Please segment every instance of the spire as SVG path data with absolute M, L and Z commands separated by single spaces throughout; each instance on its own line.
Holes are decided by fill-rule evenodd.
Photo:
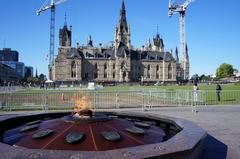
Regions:
M 122 0 L 122 4 L 121 13 L 125 12 L 124 13 L 126 12 L 125 6 L 125 2 L 126 1 Z
M 35 77 L 38 78 L 38 73 L 36 68 L 36 72 Z
M 124 46 L 128 47 L 129 50 L 131 47 L 131 39 L 130 26 L 128 26 L 127 22 L 126 13 L 125 2 L 126 1 L 122 0 L 122 4 L 120 14 L 119 24 L 117 26 L 115 36 L 115 48 L 118 49 L 119 47 L 124 45 Z
M 71 25 L 70 27 L 70 31 L 68 28 L 67 23 L 67 16 L 65 12 L 65 16 L 64 20 L 65 19 L 63 28 L 60 28 L 59 33 L 59 45 L 62 47 L 70 47 L 71 45 L 71 41 L 72 33 L 71 35 L 72 29 Z
M 179 61 L 178 48 L 176 47 L 175 54 L 176 58 L 175 56 L 177 62 L 179 62 Z
M 67 15 L 65 11 L 65 17 L 64 22 L 64 26 L 67 26 Z
M 126 1 L 122 0 L 122 5 L 120 13 L 120 22 L 119 23 L 121 31 L 125 29 L 128 33 L 128 26 L 126 16 L 125 2 Z

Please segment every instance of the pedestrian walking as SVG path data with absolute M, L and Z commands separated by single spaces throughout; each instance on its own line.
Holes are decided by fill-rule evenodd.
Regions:
M 222 100 L 221 99 L 221 93 L 222 89 L 220 85 L 221 84 L 217 84 L 216 87 L 216 96 L 218 101 Z
M 193 99 L 192 112 L 198 113 L 196 112 L 198 112 L 197 110 L 197 106 L 198 102 L 197 104 L 198 100 L 198 96 L 199 88 L 197 83 L 194 83 L 193 88 Z

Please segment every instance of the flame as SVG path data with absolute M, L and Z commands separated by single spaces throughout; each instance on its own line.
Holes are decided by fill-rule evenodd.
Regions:
M 86 112 L 91 111 L 91 104 L 89 98 L 85 96 L 84 96 L 80 97 L 81 98 L 75 100 L 75 106 L 73 112 L 74 114 L 79 113 L 77 114 L 81 114 L 81 112 Z

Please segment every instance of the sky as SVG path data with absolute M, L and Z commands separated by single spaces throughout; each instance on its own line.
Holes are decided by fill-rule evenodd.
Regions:
M 240 2 L 239 0 L 196 0 L 188 6 L 186 14 L 186 30 L 190 61 L 190 74 L 207 74 L 205 75 L 215 74 L 217 68 L 220 64 L 225 63 L 232 64 L 234 68 L 240 70 L 240 13 L 238 9 Z M 5 48 L 11 48 L 20 52 L 20 61 L 25 63 L 25 65 L 34 67 L 34 71 L 37 68 L 39 74 L 42 73 L 47 74 L 47 69 L 48 61 L 45 61 L 45 56 L 49 51 L 49 34 L 50 12 L 49 10 L 37 17 L 36 10 L 40 8 L 45 0 L 0 0 L 0 49 Z M 100 43 L 107 45 L 114 39 L 114 35 L 115 27 L 118 23 L 120 14 L 121 0 L 68 0 L 56 7 L 55 55 L 58 53 L 58 33 L 60 28 L 63 27 L 66 12 L 67 15 L 67 24 L 72 26 L 72 36 L 73 47 L 78 41 L 81 45 L 86 43 L 88 35 L 92 35 L 94 44 L 96 46 Z M 164 41 L 165 49 L 169 51 L 179 46 L 179 15 L 177 14 L 170 19 L 167 14 L 168 10 L 168 0 L 126 0 L 127 20 L 131 27 L 131 38 L 133 47 L 140 47 L 145 44 L 148 39 L 154 37 L 157 31 L 157 25 L 160 34 Z

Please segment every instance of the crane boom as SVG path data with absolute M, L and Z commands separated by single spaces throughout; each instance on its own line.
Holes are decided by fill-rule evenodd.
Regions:
M 183 5 L 184 10 L 186 10 L 186 9 L 191 2 L 193 2 L 193 0 L 186 0 L 186 1 Z
M 60 0 L 56 2 L 55 2 L 52 0 L 51 1 L 51 3 L 50 4 L 46 6 L 47 5 L 43 5 L 38 11 L 37 9 L 37 15 L 40 15 L 42 11 L 43 12 L 47 10 L 50 9 L 51 9 L 51 8 L 60 4 L 66 1 L 67 0 Z M 48 0 L 44 2 L 50 1 Z
M 49 60 L 49 79 L 52 79 L 52 74 L 51 76 L 52 72 L 51 74 L 52 70 L 52 67 L 54 63 L 54 47 L 55 31 L 55 7 L 60 4 L 66 1 L 67 0 L 60 0 L 56 2 L 53 1 L 55 0 L 50 0 L 50 3 L 51 4 L 47 5 L 49 1 L 49 0 L 46 0 L 42 7 L 36 11 L 37 15 L 39 15 L 43 12 L 50 9 L 51 10 L 50 25 L 50 50 L 49 55 L 50 53 Z

